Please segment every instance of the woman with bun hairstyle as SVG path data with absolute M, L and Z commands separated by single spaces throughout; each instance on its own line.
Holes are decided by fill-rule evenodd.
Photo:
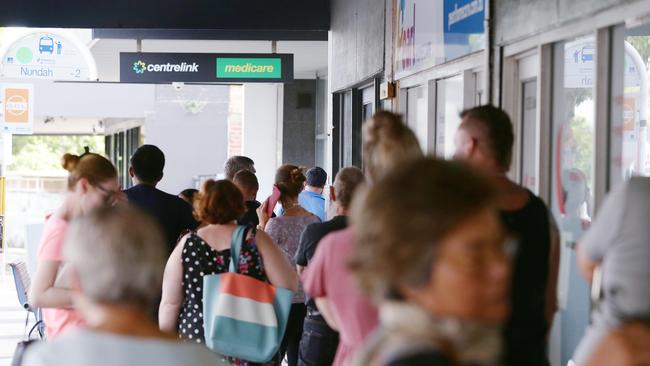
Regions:
M 276 171 L 275 183 L 281 194 L 279 199 L 284 210 L 283 215 L 275 218 L 269 218 L 267 211 L 268 199 L 258 210 L 260 228 L 264 230 L 282 250 L 286 257 L 292 262 L 294 270 L 296 268 L 295 255 L 299 246 L 300 235 L 309 224 L 320 222 L 319 218 L 300 206 L 298 199 L 306 180 L 302 169 L 294 165 L 283 165 Z M 297 366 L 300 340 L 302 335 L 304 319 L 306 312 L 305 297 L 301 287 L 294 296 L 294 297 L 284 338 L 279 355 L 281 359 L 287 354 L 288 366 Z
M 69 222 L 96 209 L 113 204 L 122 195 L 118 182 L 117 170 L 109 160 L 102 156 L 92 153 L 86 153 L 81 156 L 67 154 L 63 155 L 62 164 L 63 168 L 69 171 L 67 192 L 62 205 L 51 215 L 47 218 L 43 230 L 38 257 L 38 265 L 36 273 L 32 281 L 29 296 L 29 306 L 42 308 L 43 317 L 46 327 L 46 334 L 49 340 L 55 338 L 68 329 L 83 324 L 82 318 L 73 308 L 69 269 L 63 260 L 63 244 Z

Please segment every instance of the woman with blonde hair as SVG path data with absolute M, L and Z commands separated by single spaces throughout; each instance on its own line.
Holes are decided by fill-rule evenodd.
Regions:
M 49 339 L 57 337 L 68 328 L 83 324 L 82 318 L 73 308 L 72 293 L 69 287 L 69 272 L 63 258 L 63 243 L 70 221 L 87 214 L 99 208 L 111 205 L 122 196 L 118 182 L 116 169 L 110 161 L 104 157 L 93 153 L 86 153 L 81 156 L 65 154 L 61 165 L 69 172 L 66 195 L 62 204 L 57 211 L 47 218 L 43 230 L 38 257 L 38 266 L 30 288 L 29 300 L 30 306 L 43 308 L 43 317 L 46 327 L 46 334 Z
M 378 325 L 377 309 L 366 295 L 361 292 L 347 266 L 347 262 L 355 250 L 354 240 L 356 228 L 354 224 L 346 229 L 332 233 L 322 239 L 312 261 L 303 274 L 302 279 L 305 290 L 315 301 L 321 314 L 332 328 L 339 331 L 340 339 L 334 365 L 344 365 L 361 346 L 365 340 Z M 369 184 L 374 184 L 382 180 L 385 175 L 397 167 L 422 156 L 422 152 L 415 134 L 404 124 L 400 116 L 390 112 L 383 111 L 375 114 L 365 125 L 363 139 L 363 160 Z M 395 186 L 395 191 L 402 188 Z M 406 214 L 402 209 L 400 214 Z

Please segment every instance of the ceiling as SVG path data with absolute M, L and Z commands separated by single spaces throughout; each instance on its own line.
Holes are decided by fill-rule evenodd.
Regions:
M 114 0 L 104 1 L 70 0 L 60 1 L 46 0 L 44 1 L 3 1 L 0 13 L 0 26 L 52 27 L 57 28 L 125 28 L 166 29 L 275 30 L 287 30 L 300 31 L 313 30 L 328 31 L 330 23 L 330 7 L 329 0 L 139 0 Z

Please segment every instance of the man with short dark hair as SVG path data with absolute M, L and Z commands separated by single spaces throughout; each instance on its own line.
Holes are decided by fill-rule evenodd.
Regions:
M 253 227 L 257 227 L 259 223 L 259 219 L 256 211 L 262 204 L 256 199 L 259 188 L 259 183 L 255 174 L 248 170 L 241 170 L 234 175 L 233 182 L 242 192 L 245 202 L 247 210 L 243 217 L 238 220 L 238 224 Z
M 164 192 L 155 187 L 162 178 L 165 161 L 164 153 L 157 147 L 153 145 L 143 145 L 137 149 L 131 158 L 129 172 L 135 186 L 125 191 L 131 204 L 139 207 L 153 216 L 159 224 L 165 235 L 168 255 L 172 252 L 179 237 L 184 231 L 196 229 L 197 225 L 192 213 L 192 208 L 189 204 L 178 197 Z
M 321 167 L 313 167 L 307 171 L 304 190 L 299 194 L 299 204 L 306 210 L 319 217 L 324 222 L 327 218 L 325 210 L 325 199 L 322 194 L 327 180 L 327 174 Z
M 498 203 L 504 227 L 519 241 L 514 260 L 511 293 L 512 310 L 505 329 L 505 364 L 509 366 L 517 365 L 544 366 L 549 364 L 546 352 L 547 333 L 550 328 L 556 304 L 555 293 L 559 261 L 558 234 L 546 205 L 538 196 L 508 179 L 507 174 L 510 168 L 514 136 L 509 116 L 502 110 L 493 106 L 487 105 L 470 109 L 461 113 L 462 120 L 455 137 L 456 152 L 454 157 L 464 161 L 490 178 L 501 193 Z
M 253 160 L 245 156 L 233 156 L 228 158 L 224 165 L 224 171 L 225 179 L 232 181 L 236 173 L 242 170 L 246 170 L 256 173 Z
M 348 167 L 339 171 L 330 190 L 330 202 L 336 206 L 336 216 L 329 221 L 311 224 L 305 228 L 301 236 L 298 250 L 295 257 L 299 273 L 303 271 L 308 265 L 315 253 L 321 239 L 332 232 L 347 228 L 347 216 L 349 207 L 355 192 L 365 181 L 362 171 L 355 167 Z M 307 299 L 307 316 L 305 317 L 304 328 L 299 351 L 299 364 L 314 364 L 310 362 L 303 362 L 308 354 L 318 354 L 318 361 L 315 365 L 332 365 L 338 346 L 338 333 L 329 327 L 317 308 L 314 299 Z M 317 341 L 312 340 L 316 333 Z

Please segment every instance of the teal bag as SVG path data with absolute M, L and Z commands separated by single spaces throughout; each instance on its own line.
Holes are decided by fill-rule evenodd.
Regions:
M 249 276 L 238 273 L 240 253 L 246 230 L 246 226 L 238 226 L 234 231 L 231 242 L 231 259 L 229 272 L 203 276 L 203 316 L 205 340 L 208 348 L 223 355 L 257 363 L 267 362 L 276 355 L 280 346 L 286 329 L 293 296 L 293 292 L 287 289 L 277 287 Z

